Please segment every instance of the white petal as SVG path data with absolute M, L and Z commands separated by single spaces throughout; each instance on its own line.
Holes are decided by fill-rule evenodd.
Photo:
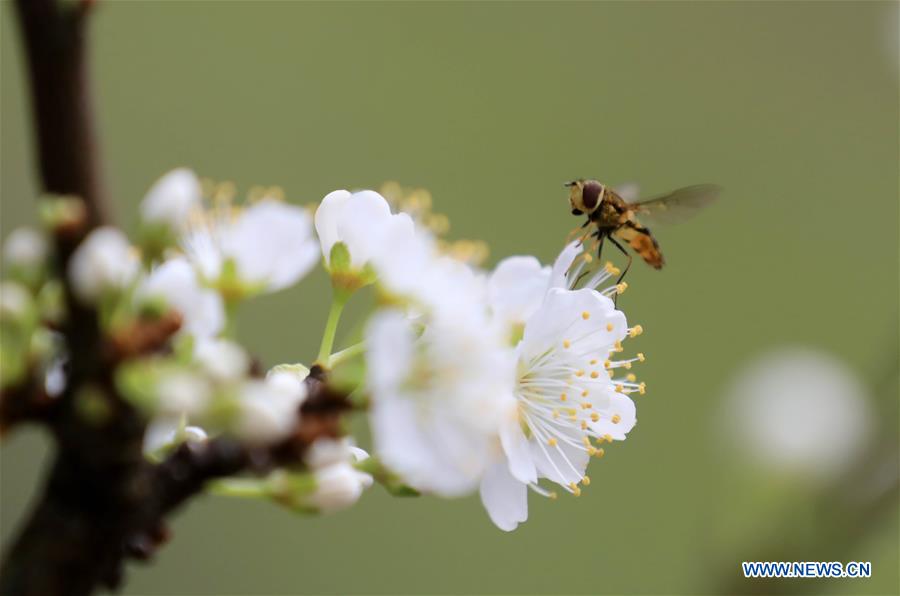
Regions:
M 94 230 L 81 242 L 69 262 L 68 275 L 74 291 L 80 300 L 87 303 L 94 301 L 105 291 L 113 289 L 121 289 L 131 282 L 138 273 L 140 265 L 127 238 L 119 229 L 112 227 L 102 227 Z
M 527 438 L 521 428 L 516 413 L 508 418 L 500 426 L 500 437 L 502 446 L 508 460 L 509 471 L 518 480 L 525 483 L 532 483 L 537 481 L 537 472 L 532 457 Z
M 145 196 L 140 206 L 141 217 L 146 222 L 162 222 L 174 226 L 181 226 L 185 224 L 191 211 L 200 204 L 202 194 L 200 182 L 194 172 L 185 168 L 180 168 L 171 171 L 158 180 L 151 188 Z
M 544 298 L 550 278 L 550 267 L 543 267 L 536 258 L 529 256 L 515 256 L 501 260 L 490 277 L 488 283 L 489 302 L 494 315 L 507 324 L 523 324 L 537 309 Z
M 223 303 L 219 294 L 200 285 L 193 267 L 183 258 L 174 258 L 157 267 L 141 284 L 137 291 L 137 297 L 160 297 L 166 300 L 167 304 L 181 313 L 183 317 L 183 330 L 198 337 L 212 337 L 220 332 L 224 324 L 225 315 Z
M 501 529 L 505 531 L 512 531 L 522 522 L 526 521 L 528 516 L 527 499 L 527 485 L 513 477 L 505 464 L 501 462 L 493 465 L 487 472 L 481 482 L 480 491 L 481 500 L 491 520 Z
M 338 238 L 347 245 L 350 255 L 352 268 L 359 269 L 369 261 L 392 217 L 388 203 L 381 195 L 373 191 L 365 190 L 353 194 L 351 198 L 345 205 L 338 223 Z
M 223 238 L 223 252 L 236 261 L 239 276 L 246 282 L 263 282 L 271 292 L 282 289 L 298 281 L 314 266 L 319 257 L 319 247 L 312 234 L 312 220 L 302 208 L 275 201 L 264 200 L 253 205 L 242 214 Z
M 554 447 L 549 445 L 544 441 L 538 441 L 535 437 L 529 441 L 533 459 L 540 475 L 563 486 L 567 486 L 573 483 L 578 483 L 583 479 L 589 460 L 589 455 L 581 446 L 582 434 L 574 428 L 569 429 L 559 428 L 557 432 L 557 443 Z
M 573 347 L 571 351 L 583 354 L 600 354 L 606 352 L 619 340 L 623 339 L 627 334 L 627 325 L 623 312 L 616 310 L 610 299 L 591 289 L 585 288 L 573 291 L 555 288 L 550 290 L 542 306 L 527 322 L 523 339 L 522 350 L 524 358 L 531 358 L 564 341 L 569 341 Z
M 330 258 L 330 253 L 333 245 L 339 241 L 338 232 L 338 223 L 342 210 L 352 194 L 346 190 L 336 190 L 325 196 L 320 203 L 315 214 L 315 227 L 321 246 L 322 253 L 327 263 Z
M 549 286 L 551 288 L 568 288 L 566 274 L 577 256 L 582 250 L 582 246 L 581 242 L 576 240 L 566 245 L 557 258 L 553 266 Z
M 608 435 L 615 440 L 624 440 L 627 433 L 633 429 L 636 423 L 636 408 L 634 402 L 626 395 L 613 391 L 607 391 L 610 395 L 610 403 L 604 410 L 599 421 L 590 423 L 591 429 L 601 436 Z M 613 422 L 614 418 L 618 422 Z

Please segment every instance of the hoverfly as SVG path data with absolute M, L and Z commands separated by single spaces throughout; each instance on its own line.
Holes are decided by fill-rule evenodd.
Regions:
M 717 185 L 705 184 L 685 187 L 661 196 L 635 202 L 629 202 L 613 189 L 593 179 L 578 179 L 565 184 L 570 190 L 569 200 L 573 216 L 587 215 L 587 220 L 582 224 L 581 229 L 593 223 L 596 228 L 591 235 L 598 240 L 598 260 L 602 254 L 603 242 L 607 239 L 627 257 L 628 261 L 616 283 L 621 282 L 632 263 L 632 257 L 618 241 L 623 240 L 652 267 L 660 270 L 665 262 L 657 241 L 648 228 L 643 225 L 637 216 L 662 223 L 673 223 L 689 217 L 715 200 L 721 189 Z

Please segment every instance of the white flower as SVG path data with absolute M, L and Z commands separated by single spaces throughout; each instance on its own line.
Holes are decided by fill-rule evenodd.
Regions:
M 635 423 L 635 404 L 624 394 L 644 390 L 631 375 L 613 380 L 610 373 L 619 368 L 628 368 L 639 358 L 613 362 L 612 354 L 619 351 L 622 338 L 640 332 L 639 327 L 629 331 L 623 313 L 617 311 L 609 298 L 590 288 L 573 291 L 551 287 L 540 307 L 527 320 L 522 340 L 517 347 L 517 367 L 514 393 L 517 404 L 517 411 L 502 422 L 499 435 L 507 461 L 493 465 L 481 483 L 481 498 L 492 520 L 502 529 L 510 531 L 527 518 L 527 486 L 544 495 L 552 494 L 537 485 L 539 477 L 549 479 L 576 495 L 580 494 L 579 483 L 589 483 L 585 473 L 590 455 L 603 452 L 590 441 L 608 442 L 624 439 Z
M 179 229 L 187 223 L 191 214 L 200 204 L 202 194 L 200 182 L 194 172 L 185 168 L 178 168 L 167 173 L 154 184 L 145 196 L 140 206 L 141 216 L 144 222 L 153 223 L 163 223 L 175 229 Z
M 243 378 L 249 370 L 250 364 L 249 357 L 241 346 L 231 341 L 223 339 L 201 339 L 197 343 L 194 349 L 194 359 L 214 381 L 226 383 L 237 381 Z
M 315 491 L 306 498 L 307 504 L 322 512 L 332 512 L 349 507 L 357 501 L 365 488 L 371 487 L 373 480 L 371 475 L 357 470 L 352 464 L 368 458 L 368 454 L 363 450 L 356 447 L 346 438 L 340 439 L 321 438 L 317 440 L 310 447 L 305 457 L 307 465 L 312 468 L 315 482 Z
M 377 246 L 381 231 L 393 217 L 387 201 L 375 191 L 367 190 L 351 193 L 345 190 L 336 190 L 325 196 L 316 210 L 315 225 L 327 267 L 331 268 L 331 250 L 339 242 L 344 244 L 349 252 L 351 269 L 358 271 L 367 263 Z
M 178 311 L 183 317 L 182 330 L 199 338 L 216 336 L 222 329 L 226 318 L 221 296 L 216 292 L 200 285 L 195 271 L 185 258 L 178 257 L 165 262 L 153 270 L 150 275 L 141 282 L 136 294 L 139 299 L 154 297 L 163 298 L 169 306 Z
M 103 293 L 113 290 L 121 290 L 133 280 L 139 271 L 139 262 L 126 236 L 118 229 L 111 227 L 102 227 L 94 230 L 82 241 L 69 261 L 68 276 L 74 292 L 81 302 L 90 303 L 96 301 Z
M 45 260 L 49 250 L 46 238 L 40 232 L 28 227 L 21 227 L 12 231 L 7 237 L 3 246 L 3 253 L 4 259 L 9 265 L 28 268 L 40 266 Z
M 187 256 L 207 282 L 228 286 L 228 290 L 245 292 L 264 291 L 276 291 L 292 285 L 310 271 L 318 259 L 319 247 L 313 235 L 311 218 L 303 209 L 272 200 L 262 200 L 242 210 L 222 207 L 193 222 L 191 228 L 182 238 L 181 244 Z M 223 275 L 231 274 L 227 267 L 233 267 L 236 279 L 223 279 Z
M 858 375 L 844 362 L 827 353 L 804 347 L 774 349 L 746 365 L 733 381 L 726 397 L 726 429 L 728 441 L 740 448 L 751 461 L 767 471 L 775 470 L 797 477 L 818 481 L 827 480 L 849 467 L 865 447 L 873 421 L 870 398 Z
M 506 410 L 512 406 L 512 361 L 492 326 L 475 312 L 465 313 L 460 309 L 452 316 L 430 315 L 424 333 L 417 339 L 411 322 L 398 310 L 383 311 L 375 316 L 367 328 L 367 381 L 372 397 L 371 423 L 377 452 L 386 466 L 398 474 L 409 485 L 419 490 L 445 496 L 456 496 L 468 493 L 476 487 L 487 466 L 497 455 L 496 429 Z
M 275 373 L 264 381 L 251 380 L 244 383 L 239 393 L 238 404 L 239 411 L 232 430 L 236 436 L 250 444 L 271 444 L 285 437 L 296 427 L 299 417 L 299 408 L 306 396 L 305 385 L 290 373 Z
M 177 415 L 182 414 L 189 417 L 194 417 L 202 414 L 209 404 L 212 392 L 212 388 L 207 380 L 199 375 L 183 371 L 165 375 L 157 384 L 156 391 L 159 401 L 159 410 L 164 414 Z

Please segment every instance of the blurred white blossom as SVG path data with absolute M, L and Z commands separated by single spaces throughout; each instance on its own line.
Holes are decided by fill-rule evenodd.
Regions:
M 270 444 L 286 436 L 296 427 L 299 416 L 299 408 L 306 396 L 305 386 L 293 375 L 285 373 L 277 373 L 264 380 L 247 380 L 240 388 L 238 398 L 238 414 L 232 429 L 235 435 L 250 444 Z
M 227 298 L 235 298 L 261 292 L 273 292 L 287 287 L 297 282 L 313 268 L 319 258 L 319 246 L 313 234 L 312 220 L 304 209 L 274 200 L 264 199 L 243 209 L 222 204 L 200 217 L 193 218 L 189 229 L 182 238 L 181 245 L 187 257 L 198 270 L 205 281 L 219 288 Z
M 337 439 L 320 438 L 311 445 L 305 457 L 306 462 L 313 472 L 316 489 L 305 499 L 308 505 L 322 512 L 328 513 L 347 508 L 356 503 L 364 490 L 373 484 L 373 476 L 355 469 L 354 464 L 368 458 L 368 454 L 363 450 L 355 447 L 348 438 Z
M 465 317 L 430 319 L 422 337 L 417 337 L 411 322 L 399 310 L 387 310 L 376 315 L 367 329 L 368 357 L 367 380 L 372 396 L 371 423 L 377 453 L 385 464 L 413 488 L 443 496 L 457 496 L 468 493 L 476 487 L 487 466 L 499 452 L 496 436 L 500 421 L 512 407 L 512 357 L 502 348 L 500 336 L 476 311 Z
M 140 213 L 143 221 L 149 223 L 163 223 L 174 229 L 179 229 L 188 223 L 191 213 L 200 206 L 202 195 L 200 182 L 194 172 L 186 168 L 178 168 L 167 173 L 156 182 L 146 194 L 140 206 Z
M 199 338 L 216 336 L 222 330 L 225 320 L 225 313 L 222 299 L 218 293 L 201 285 L 193 268 L 184 258 L 176 257 L 165 262 L 154 269 L 140 284 L 136 294 L 139 299 L 156 297 L 164 299 L 168 305 L 178 311 L 182 316 L 182 330 Z
M 43 234 L 33 228 L 21 227 L 12 231 L 7 237 L 3 245 L 3 258 L 7 264 L 17 267 L 37 267 L 43 264 L 48 254 L 49 249 L 47 241 Z
M 12 319 L 19 319 L 28 314 L 33 305 L 33 301 L 31 295 L 25 287 L 18 283 L 13 281 L 5 280 L 0 283 L 0 317 Z
M 815 480 L 830 478 L 847 467 L 866 445 L 872 423 L 872 414 L 868 394 L 858 375 L 842 361 L 829 354 L 814 349 L 797 347 L 772 350 L 747 364 L 734 378 L 726 392 L 725 411 L 727 438 L 751 460 L 761 467 Z
M 82 241 L 70 259 L 68 269 L 68 277 L 73 290 L 78 298 L 85 303 L 96 302 L 106 291 L 121 290 L 135 279 L 140 269 L 140 263 L 136 253 L 123 232 L 113 227 L 102 227 L 94 230 Z
M 212 379 L 218 382 L 232 382 L 241 380 L 249 371 L 250 358 L 242 347 L 233 341 L 222 339 L 200 339 L 194 347 L 194 359 Z

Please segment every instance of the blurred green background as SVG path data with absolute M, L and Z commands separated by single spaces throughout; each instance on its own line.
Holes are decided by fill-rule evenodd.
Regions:
M 636 263 L 620 306 L 647 331 L 629 346 L 649 356 L 639 373 L 650 389 L 638 402 L 638 427 L 590 468 L 594 482 L 582 497 L 550 501 L 531 495 L 531 519 L 511 535 L 492 527 L 476 497 L 454 501 L 426 498 L 396 501 L 375 487 L 353 510 L 309 520 L 267 504 L 200 497 L 174 521 L 174 539 L 150 566 L 131 565 L 127 594 L 366 593 L 733 593 L 738 591 L 895 594 L 900 589 L 897 504 L 898 110 L 897 4 L 872 2 L 664 3 L 469 3 L 107 2 L 97 6 L 92 39 L 97 106 L 107 175 L 122 222 L 132 223 L 142 194 L 159 175 L 179 164 L 238 185 L 279 184 L 296 203 L 314 202 L 334 188 L 378 187 L 385 179 L 428 188 L 452 223 L 452 236 L 488 239 L 494 261 L 515 253 L 552 260 L 575 221 L 567 213 L 562 182 L 583 175 L 615 184 L 634 180 L 650 194 L 697 182 L 717 182 L 727 189 L 722 201 L 690 223 L 656 231 L 669 263 L 661 273 Z M 857 459 L 825 482 L 750 464 L 722 433 L 730 385 L 748 361 L 781 346 L 802 346 L 833 355 L 862 380 L 871 423 Z M 13 12 L 6 2 L 0 11 L 2 63 L 2 232 L 34 220 L 35 177 L 28 107 Z M 328 279 L 320 271 L 297 287 L 256 301 L 241 313 L 242 337 L 267 364 L 313 359 L 327 307 Z M 45 437 L 26 429 L 6 438 L 2 448 L 2 540 L 8 541 L 39 482 L 48 447 Z M 741 560 L 873 561 L 873 578 L 866 580 L 784 580 L 759 585 L 739 578 Z

